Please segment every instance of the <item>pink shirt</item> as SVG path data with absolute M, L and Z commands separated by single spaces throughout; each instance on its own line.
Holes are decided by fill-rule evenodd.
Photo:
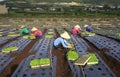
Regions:
M 33 35 L 35 36 L 38 35 L 42 35 L 42 32 L 39 30 L 35 30 L 37 31 L 34 31 Z
M 72 30 L 72 34 L 80 33 L 80 30 L 76 28 L 73 28 Z

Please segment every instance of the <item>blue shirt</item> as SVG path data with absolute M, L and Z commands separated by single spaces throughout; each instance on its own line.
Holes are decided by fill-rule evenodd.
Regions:
M 87 26 L 86 29 L 86 31 L 92 31 L 93 30 L 91 26 Z
M 59 46 L 57 45 L 62 44 L 63 47 L 66 48 L 67 48 L 69 43 L 64 39 L 61 37 L 57 38 L 54 42 L 54 46 Z

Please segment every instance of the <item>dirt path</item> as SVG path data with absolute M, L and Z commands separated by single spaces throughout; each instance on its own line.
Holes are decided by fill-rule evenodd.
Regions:
M 57 66 L 56 64 L 56 69 L 57 73 L 56 71 L 56 77 L 73 77 L 73 75 L 67 60 L 66 57 L 66 52 L 69 50 L 65 49 L 54 49 L 52 52 L 54 53 L 51 53 L 57 57 L 57 64 L 56 62 Z M 60 36 L 60 34 L 58 33 L 56 29 L 55 28 L 56 38 Z
M 57 73 L 56 71 L 56 77 L 73 77 L 72 73 L 67 60 L 66 57 L 66 52 L 69 50 L 60 49 L 56 49 L 52 52 L 54 52 L 53 55 L 57 56 L 57 64 L 56 69 Z

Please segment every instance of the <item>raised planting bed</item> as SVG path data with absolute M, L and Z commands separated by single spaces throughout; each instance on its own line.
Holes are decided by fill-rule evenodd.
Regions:
M 7 54 L 0 53 L 0 73 L 4 70 L 13 59 L 15 59 L 15 57 L 12 58 L 11 55 Z
M 105 51 L 105 53 L 111 56 L 120 62 L 120 57 L 119 53 L 120 49 L 120 44 L 114 40 L 109 38 L 108 38 L 101 36 L 97 35 L 93 37 L 86 37 L 86 39 L 87 39 L 92 43 L 99 49 L 106 48 L 108 49 L 106 53 Z M 102 52 L 101 50 L 100 52 Z
M 32 55 L 22 61 L 19 65 L 18 67 L 11 77 L 17 77 L 15 76 L 20 77 L 52 77 L 52 68 L 50 67 L 41 68 L 35 69 L 31 68 L 30 65 L 31 60 L 36 59 L 34 55 Z
M 41 58 L 50 57 L 50 48 L 51 44 L 53 41 L 53 40 L 49 38 L 45 38 L 42 43 L 40 47 L 38 47 L 37 51 L 36 49 L 37 53 L 35 54 L 36 56 L 35 57 L 37 58 Z
M 71 34 L 71 38 L 75 47 L 77 52 L 78 52 L 79 56 L 80 56 L 87 53 L 88 49 L 91 49 L 89 45 L 81 38 L 76 37 L 72 35 Z
M 115 75 L 104 62 L 99 56 L 95 54 L 97 58 L 99 61 L 97 64 L 89 64 L 91 65 L 86 64 L 84 64 L 88 62 L 88 60 L 91 60 L 87 58 L 85 62 L 84 60 L 82 64 L 77 64 L 76 66 L 75 61 L 71 61 L 69 60 L 68 62 L 72 71 L 74 75 L 74 77 L 117 77 Z
M 20 53 L 23 49 L 31 40 L 29 39 L 24 39 L 21 37 L 16 40 L 9 43 L 5 45 L 2 49 L 14 46 L 17 46 L 18 48 L 17 53 Z
M 37 51 L 40 47 L 43 42 L 43 39 L 41 39 L 37 41 L 34 45 L 29 52 Z
M 95 29 L 94 32 L 100 35 L 108 37 L 116 40 L 120 40 L 120 28 L 111 28 L 110 30 L 108 29 L 109 30 L 105 29 Z

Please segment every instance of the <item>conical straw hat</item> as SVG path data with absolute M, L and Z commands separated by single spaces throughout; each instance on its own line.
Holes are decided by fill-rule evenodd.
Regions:
M 20 29 L 21 28 L 24 28 L 25 26 L 26 25 L 21 25 Z
M 35 28 L 34 26 L 31 30 L 32 32 L 37 30 L 36 26 Z
M 81 30 L 80 26 L 78 25 L 77 25 L 73 28 L 77 28 Z
M 70 39 L 70 37 L 68 33 L 66 32 L 65 32 L 60 35 L 61 37 L 66 39 Z
M 85 27 L 89 26 L 85 24 L 85 26 L 83 27 Z

